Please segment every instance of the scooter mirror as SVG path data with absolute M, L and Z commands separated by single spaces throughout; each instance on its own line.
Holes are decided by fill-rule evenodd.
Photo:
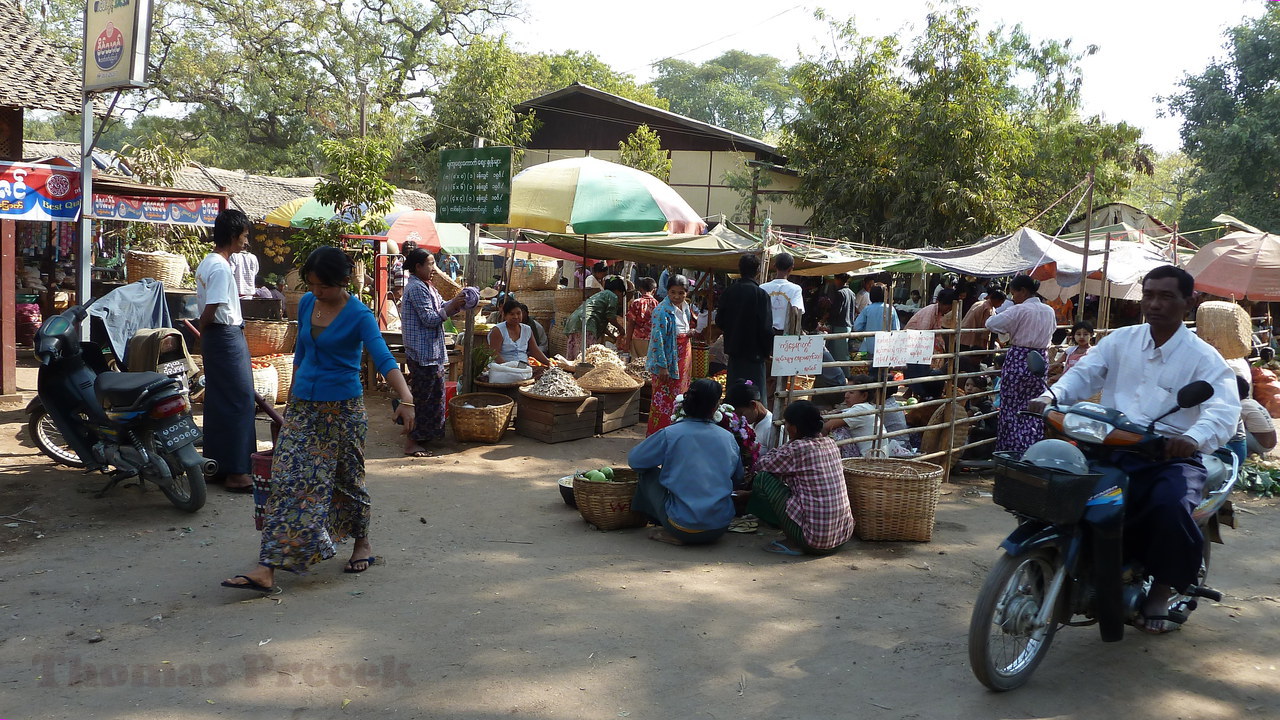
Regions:
M 1039 377 L 1044 377 L 1047 373 L 1047 364 L 1043 355 L 1038 352 L 1030 352 L 1026 358 L 1026 362 L 1027 368 L 1032 375 Z
M 1185 386 L 1178 391 L 1177 398 L 1178 407 L 1185 409 L 1200 405 L 1214 395 L 1214 388 L 1209 382 L 1202 380 L 1197 380 Z

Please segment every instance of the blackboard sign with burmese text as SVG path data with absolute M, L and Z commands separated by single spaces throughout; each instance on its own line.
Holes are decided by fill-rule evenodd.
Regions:
M 436 220 L 440 222 L 494 224 L 506 224 L 509 216 L 512 170 L 512 147 L 487 147 L 483 148 L 440 150 L 440 175 L 436 198 Z

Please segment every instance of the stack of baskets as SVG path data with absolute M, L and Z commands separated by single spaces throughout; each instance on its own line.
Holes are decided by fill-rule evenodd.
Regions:
M 513 291 L 538 291 L 553 290 L 557 287 L 558 269 L 558 264 L 554 261 L 518 260 L 514 261 L 511 273 L 509 287 Z
M 554 314 L 553 324 L 548 330 L 550 349 L 552 355 L 557 354 L 565 355 L 567 351 L 567 336 L 563 330 L 564 324 L 568 318 L 583 302 L 581 289 L 569 288 L 559 288 L 552 291 Z
M 293 371 L 293 352 L 295 345 L 298 325 L 295 321 L 246 320 L 244 331 L 246 342 L 253 360 L 255 390 L 270 402 L 282 403 L 287 401 L 291 387 Z
M 165 252 L 146 252 L 130 250 L 126 252 L 126 279 L 129 284 L 147 278 L 152 278 L 160 282 L 167 288 L 181 288 L 183 278 L 190 269 L 184 256 Z
M 893 458 L 851 458 L 843 461 L 846 484 L 856 524 L 855 531 L 859 538 L 870 541 L 909 541 L 926 542 L 931 541 L 944 468 L 928 462 Z

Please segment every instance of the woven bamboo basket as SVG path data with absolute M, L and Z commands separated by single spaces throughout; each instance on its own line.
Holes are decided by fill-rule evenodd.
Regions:
M 251 365 L 252 379 L 255 392 L 264 398 L 274 400 L 278 392 L 278 374 L 272 363 L 265 360 L 252 360 Z
M 509 286 L 512 291 L 522 291 L 555 290 L 557 281 L 558 267 L 557 262 L 537 261 L 523 261 L 516 264 L 512 269 Z
M 298 313 L 300 302 L 305 293 L 301 291 L 291 290 L 284 290 L 285 300 L 285 310 L 287 318 L 294 321 L 298 320 Z
M 278 381 L 278 387 L 274 402 L 282 404 L 287 402 L 291 388 L 293 373 L 293 366 L 294 358 L 293 354 L 270 355 L 263 359 L 271 363 L 277 371 Z
M 554 290 L 554 308 L 558 316 L 566 317 L 574 311 L 582 304 L 583 300 L 582 290 L 569 288 L 561 288 Z
M 856 524 L 855 532 L 861 539 L 871 541 L 931 541 L 943 473 L 941 466 L 920 461 L 891 458 L 850 458 L 843 461 L 846 484 Z
M 540 290 L 538 291 L 526 291 L 520 294 L 517 299 L 524 303 L 528 307 L 530 316 L 544 316 L 555 312 L 556 306 L 556 290 Z
M 443 300 L 447 302 L 457 296 L 461 291 L 461 286 L 446 275 L 440 272 L 436 272 L 432 277 L 431 282 L 441 296 Z
M 296 328 L 296 324 L 288 321 L 254 320 L 246 320 L 244 330 L 245 339 L 251 356 L 258 357 L 293 352 L 293 344 L 290 340 L 291 334 L 296 340 L 296 330 L 290 327 Z
M 160 282 L 167 288 L 179 288 L 183 278 L 189 267 L 184 256 L 165 252 L 144 252 L 131 250 L 126 252 L 126 281 L 132 283 L 147 278 L 152 278 Z
M 564 356 L 567 352 L 567 337 L 563 330 L 563 322 L 554 322 L 547 330 L 548 334 L 549 350 L 552 356 L 557 355 Z
M 584 520 L 602 531 L 643 527 L 649 522 L 644 514 L 632 511 L 631 506 L 636 490 L 638 479 L 637 472 L 628 468 L 614 469 L 614 479 L 610 482 L 591 482 L 580 476 L 575 476 L 573 482 L 573 497 Z
M 499 441 L 508 427 L 514 404 L 508 396 L 495 393 L 468 393 L 455 396 L 448 403 L 448 417 L 456 440 L 460 442 L 472 442 L 495 443 Z M 483 404 L 487 406 L 467 408 L 462 406 L 469 404 Z
M 1252 352 L 1252 324 L 1248 312 L 1235 303 L 1222 301 L 1208 301 L 1200 304 L 1196 314 L 1196 327 L 1198 336 L 1217 349 L 1225 359 L 1235 359 L 1247 357 Z

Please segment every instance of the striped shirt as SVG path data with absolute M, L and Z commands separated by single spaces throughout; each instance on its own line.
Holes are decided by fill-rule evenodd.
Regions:
M 1036 297 L 1032 296 L 1022 302 L 1001 311 L 987 319 L 985 325 L 988 330 L 1010 336 L 1010 345 L 1039 350 L 1044 350 L 1049 346 L 1056 326 L 1056 317 L 1052 308 L 1044 304 Z
M 402 334 L 407 358 L 420 366 L 443 366 L 446 362 L 446 355 L 443 328 L 445 303 L 436 289 L 416 276 L 409 275 L 401 305 Z

